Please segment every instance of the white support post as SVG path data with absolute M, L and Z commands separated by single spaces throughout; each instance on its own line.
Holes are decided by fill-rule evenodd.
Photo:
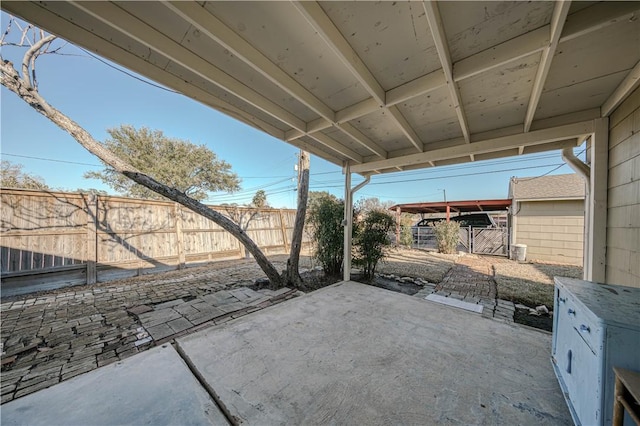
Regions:
M 608 145 L 609 119 L 607 117 L 594 120 L 595 128 L 591 140 L 590 153 L 591 167 L 590 181 L 588 223 L 589 240 L 588 245 L 588 268 L 585 272 L 585 280 L 605 283 L 606 278 L 605 273 L 606 263 L 607 209 L 608 163 Z
M 344 228 L 344 248 L 343 271 L 343 281 L 350 281 L 351 263 L 352 231 L 352 217 L 353 205 L 351 197 L 352 196 L 351 185 L 351 175 L 349 162 L 347 162 L 344 168 L 345 178 L 344 216 L 343 224 Z

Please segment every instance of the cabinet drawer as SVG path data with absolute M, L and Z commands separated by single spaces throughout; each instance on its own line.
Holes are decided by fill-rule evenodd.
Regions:
M 593 318 L 590 312 L 574 301 L 570 298 L 559 294 L 557 302 L 556 315 L 558 315 L 558 322 L 570 326 L 577 333 L 590 349 L 593 354 L 597 355 L 602 352 L 602 345 L 603 339 L 602 328 L 599 322 Z

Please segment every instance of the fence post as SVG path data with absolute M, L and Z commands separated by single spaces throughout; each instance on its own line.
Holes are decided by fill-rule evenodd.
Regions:
M 473 253 L 473 235 L 472 228 L 470 225 L 468 228 L 468 253 Z
M 97 269 L 96 267 L 98 258 L 97 245 L 97 207 L 98 199 L 96 195 L 92 194 L 86 195 L 87 219 L 87 236 L 86 273 L 86 284 L 91 285 L 97 283 Z
M 175 224 L 177 244 L 178 260 L 178 269 L 184 269 L 186 262 L 184 246 L 184 236 L 182 226 L 182 217 L 180 205 L 178 203 L 174 203 L 174 208 Z
M 282 209 L 278 209 L 280 219 L 281 229 L 285 251 L 285 253 L 289 253 L 288 240 L 287 235 L 286 228 L 282 211 Z

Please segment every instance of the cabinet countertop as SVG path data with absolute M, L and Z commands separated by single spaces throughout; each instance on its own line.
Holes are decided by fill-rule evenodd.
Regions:
M 596 283 L 572 278 L 560 277 L 555 277 L 555 283 L 561 289 L 567 290 L 571 293 L 592 312 L 606 324 L 640 329 L 640 288 L 622 286 Z

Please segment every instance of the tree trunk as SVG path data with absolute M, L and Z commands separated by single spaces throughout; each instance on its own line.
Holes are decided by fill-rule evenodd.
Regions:
M 138 183 L 172 200 L 213 221 L 229 232 L 242 243 L 251 254 L 274 286 L 282 286 L 282 277 L 260 249 L 242 229 L 231 220 L 220 213 L 189 197 L 185 194 L 173 188 L 169 187 L 142 173 L 108 151 L 78 124 L 51 106 L 40 96 L 39 92 L 26 81 L 22 79 L 10 61 L 2 60 L 0 64 L 1 84 L 16 94 L 33 108 L 69 134 L 86 149 L 111 167 Z
M 309 183 L 309 176 L 310 160 L 308 152 L 300 150 L 300 169 L 299 173 L 301 174 L 298 190 L 298 203 L 292 238 L 290 253 L 290 257 L 287 262 L 286 279 L 285 277 L 286 285 L 292 285 L 295 287 L 300 287 L 302 280 L 299 273 L 299 260 L 302 242 L 308 197 Z

